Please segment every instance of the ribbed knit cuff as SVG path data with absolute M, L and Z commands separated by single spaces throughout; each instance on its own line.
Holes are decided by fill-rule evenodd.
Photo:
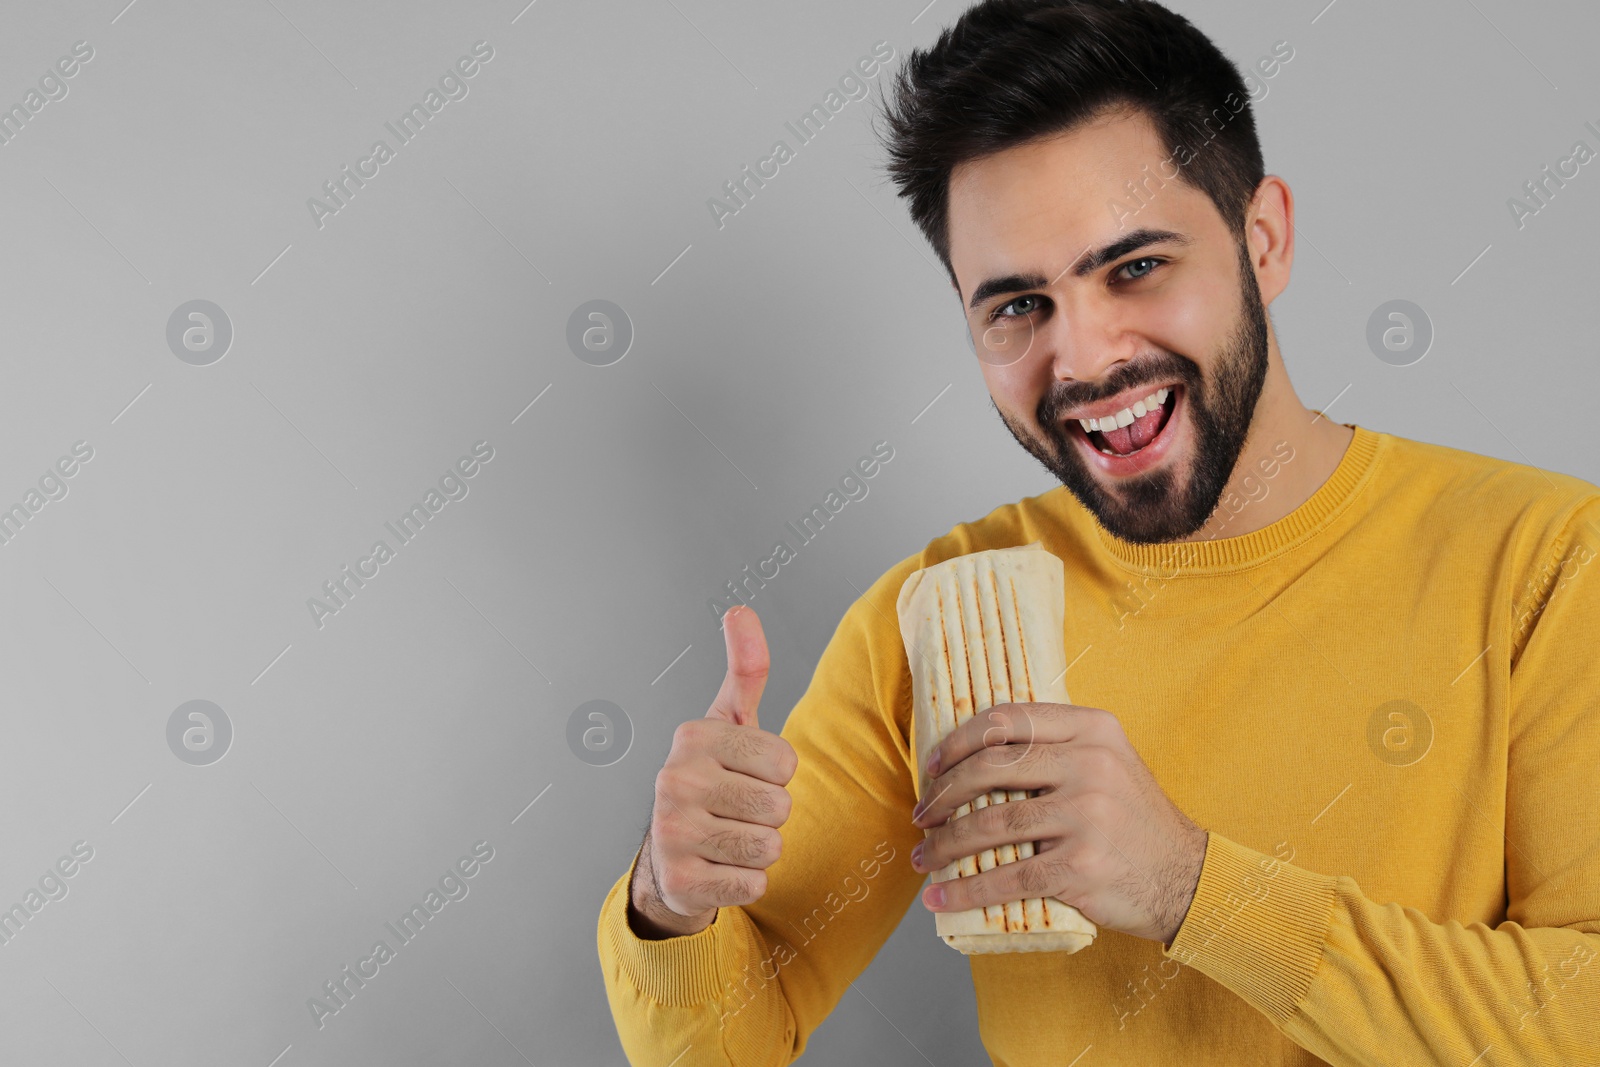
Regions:
M 613 886 L 602 906 L 600 927 L 625 974 L 642 995 L 658 1003 L 676 1006 L 694 1006 L 715 1003 L 721 995 L 719 973 L 734 973 L 746 962 L 741 947 L 722 934 L 728 924 L 722 920 L 729 909 L 720 909 L 711 924 L 697 933 L 658 940 L 640 938 L 630 927 L 627 914 L 631 879 L 638 861 L 637 853 L 626 874 Z M 719 969 L 719 956 L 724 968 Z
M 1320 962 L 1333 911 L 1336 878 L 1312 873 L 1208 831 L 1208 844 L 1195 896 L 1171 946 L 1162 955 L 1195 968 L 1223 985 L 1280 1026 L 1292 1017 L 1306 994 Z

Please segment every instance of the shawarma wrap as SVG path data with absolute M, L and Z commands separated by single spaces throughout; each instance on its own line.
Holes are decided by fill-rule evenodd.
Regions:
M 910 574 L 898 595 L 897 612 L 912 678 L 913 706 L 912 738 L 916 761 L 919 799 L 930 795 L 926 761 L 935 745 L 965 720 L 997 704 L 1013 702 L 1066 703 L 1063 562 L 1036 541 L 1020 547 L 992 549 L 956 557 Z M 964 954 L 1041 951 L 1074 952 L 1093 942 L 1098 928 L 1074 908 L 1050 896 L 935 915 L 937 935 Z M 931 875 L 933 883 L 969 875 L 1034 855 L 1036 842 L 994 848 L 953 862 Z M 985 806 L 1026 799 L 1038 791 L 993 791 L 957 808 L 954 818 Z

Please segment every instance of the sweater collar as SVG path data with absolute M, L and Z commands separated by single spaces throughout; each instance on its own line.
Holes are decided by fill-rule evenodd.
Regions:
M 1246 569 L 1292 548 L 1317 532 L 1348 506 L 1368 480 L 1383 445 L 1384 435 L 1351 423 L 1346 423 L 1355 433 L 1333 473 L 1305 502 L 1282 518 L 1258 530 L 1238 536 L 1197 541 L 1153 544 L 1124 541 L 1107 531 L 1084 509 L 1103 547 L 1114 558 L 1135 569 L 1153 569 L 1168 574 L 1176 567 L 1188 573 L 1224 573 Z

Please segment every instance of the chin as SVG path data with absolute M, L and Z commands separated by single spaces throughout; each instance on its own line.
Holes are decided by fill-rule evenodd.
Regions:
M 1182 385 L 1175 387 L 1157 435 L 1142 448 L 1126 456 L 1107 456 L 1091 434 L 1086 434 L 1076 420 L 1065 420 L 1041 433 L 1029 431 L 1001 412 L 1001 417 L 1019 443 L 1052 473 L 1112 536 L 1131 543 L 1156 544 L 1182 540 L 1202 528 L 1218 505 L 1236 456 L 1221 455 L 1214 447 L 1208 455 L 1188 404 L 1189 388 Z

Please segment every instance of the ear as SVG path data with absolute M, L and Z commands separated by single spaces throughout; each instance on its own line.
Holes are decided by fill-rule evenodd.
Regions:
M 1275 175 L 1267 175 L 1259 185 L 1247 211 L 1245 231 L 1251 264 L 1255 271 L 1263 302 L 1269 305 L 1289 284 L 1294 252 L 1294 203 L 1292 191 L 1283 179 Z

